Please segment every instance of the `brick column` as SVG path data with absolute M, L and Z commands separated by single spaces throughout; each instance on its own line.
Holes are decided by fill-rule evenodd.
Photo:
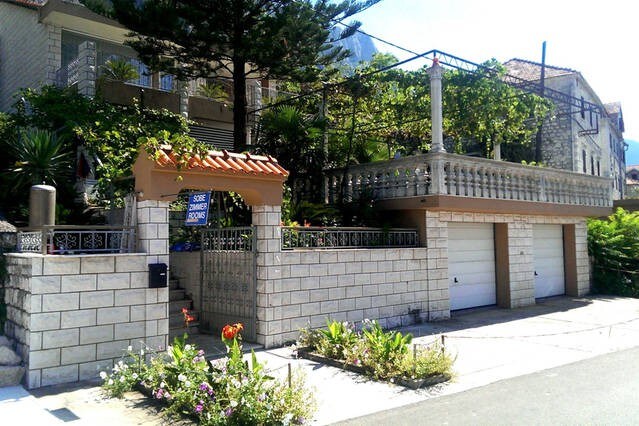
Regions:
M 78 68 L 78 93 L 85 96 L 90 97 L 95 96 L 96 66 L 96 50 L 95 43 L 87 41 L 80 44 L 79 48 L 78 59 L 79 63 Z
M 533 225 L 523 218 L 513 217 L 508 217 L 508 239 L 509 261 L 510 269 L 509 273 L 510 291 L 510 308 L 535 305 L 535 289 L 533 255 Z
M 168 216 L 169 202 L 148 200 L 137 203 L 137 246 L 138 252 L 146 253 L 149 261 L 148 263 L 169 263 L 169 233 Z
M 262 206 L 252 206 L 252 222 L 256 230 L 257 240 L 256 263 L 257 285 L 257 322 L 256 326 L 257 342 L 268 348 L 284 343 L 277 339 L 282 330 L 281 317 L 282 308 L 270 295 L 274 294 L 275 287 L 281 280 L 281 206 Z
M 428 294 L 427 304 L 428 320 L 438 320 L 450 318 L 450 293 L 448 271 L 448 223 L 442 220 L 440 212 L 426 211 L 424 219 L 426 223 L 425 233 L 426 235 L 426 246 L 428 247 L 427 258 Z
M 587 224 L 585 218 L 579 218 L 577 223 L 575 223 L 575 232 L 577 279 L 577 296 L 583 296 L 590 293 L 591 289 L 589 272 L 590 262 L 588 254 L 587 239 Z

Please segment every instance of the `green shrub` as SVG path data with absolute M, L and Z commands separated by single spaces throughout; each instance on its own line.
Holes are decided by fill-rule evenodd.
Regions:
M 125 358 L 116 364 L 111 374 L 100 373 L 104 381 L 103 390 L 110 396 L 117 397 L 139 386 L 155 399 L 165 404 L 167 414 L 192 418 L 202 425 L 304 424 L 310 421 L 315 407 L 312 396 L 305 386 L 304 376 L 298 371 L 293 374 L 289 383 L 273 379 L 257 360 L 255 354 L 251 353 L 251 363 L 244 362 L 240 342 L 241 324 L 225 327 L 223 339 L 228 349 L 227 357 L 209 362 L 204 357 L 204 352 L 193 345 L 185 343 L 185 339 L 176 339 L 165 354 L 156 354 L 148 364 L 144 362 L 145 350 L 134 353 L 130 350 Z
M 375 379 L 392 380 L 400 378 L 411 379 L 421 379 L 440 374 L 451 377 L 454 359 L 438 345 L 431 345 L 427 347 L 415 345 L 414 351 L 409 350 L 413 335 L 394 331 L 384 331 L 377 321 L 364 320 L 361 332 L 355 331 L 354 325 L 346 322 L 327 321 L 327 329 L 313 330 L 303 329 L 297 343 L 298 347 L 306 347 L 323 356 L 342 361 L 346 364 L 360 366 Z
M 610 294 L 624 296 L 639 297 L 639 212 L 632 213 L 620 208 L 606 220 L 592 219 L 588 221 L 588 248 L 593 264 L 594 291 L 604 294 Z

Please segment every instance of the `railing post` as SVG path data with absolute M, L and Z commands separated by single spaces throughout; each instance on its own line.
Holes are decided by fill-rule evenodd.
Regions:
M 88 97 L 95 97 L 96 65 L 96 48 L 94 42 L 87 41 L 80 44 L 79 49 L 78 58 L 79 62 L 78 71 L 79 76 L 78 81 L 78 93 Z
M 442 111 L 442 68 L 439 64 L 438 59 L 434 57 L 432 67 L 427 70 L 430 77 L 431 111 L 431 131 L 432 135 L 431 148 L 431 152 L 445 152 L 443 144 Z
M 443 194 L 447 193 L 445 186 L 446 181 L 445 176 L 445 164 L 442 155 L 437 153 L 433 153 L 429 154 L 431 158 L 430 166 L 431 170 L 431 184 L 430 193 L 436 195 Z

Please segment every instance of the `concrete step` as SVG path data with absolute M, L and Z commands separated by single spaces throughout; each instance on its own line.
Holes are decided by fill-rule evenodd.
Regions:
M 180 312 L 176 313 L 169 313 L 169 328 L 175 328 L 184 327 L 184 315 Z M 194 317 L 194 321 L 190 323 L 191 326 L 199 321 L 199 313 L 196 311 L 189 311 L 189 314 Z
M 186 293 L 184 289 L 177 289 L 173 290 L 169 290 L 169 300 L 171 301 L 178 300 L 182 300 L 186 299 Z
M 186 308 L 190 311 L 192 310 L 193 306 L 192 307 L 193 303 L 192 300 L 188 299 L 182 299 L 180 300 L 170 300 L 169 303 L 169 314 L 180 313 L 181 313 L 182 308 Z
M 177 279 L 169 279 L 169 288 L 170 290 L 174 290 L 179 288 L 179 280 Z
M 187 330 L 183 325 L 176 327 L 169 327 L 169 342 L 171 343 L 175 337 L 182 337 L 185 333 L 190 336 L 199 335 L 199 322 L 194 322 L 190 324 Z

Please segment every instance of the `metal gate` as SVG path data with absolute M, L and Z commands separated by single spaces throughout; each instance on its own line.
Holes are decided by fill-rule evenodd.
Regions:
M 230 227 L 232 228 L 205 229 L 201 231 L 201 269 L 202 273 L 201 286 L 200 327 L 203 331 L 218 335 L 224 325 L 241 322 L 244 326 L 243 338 L 248 341 L 256 341 L 256 235 L 253 227 Z

